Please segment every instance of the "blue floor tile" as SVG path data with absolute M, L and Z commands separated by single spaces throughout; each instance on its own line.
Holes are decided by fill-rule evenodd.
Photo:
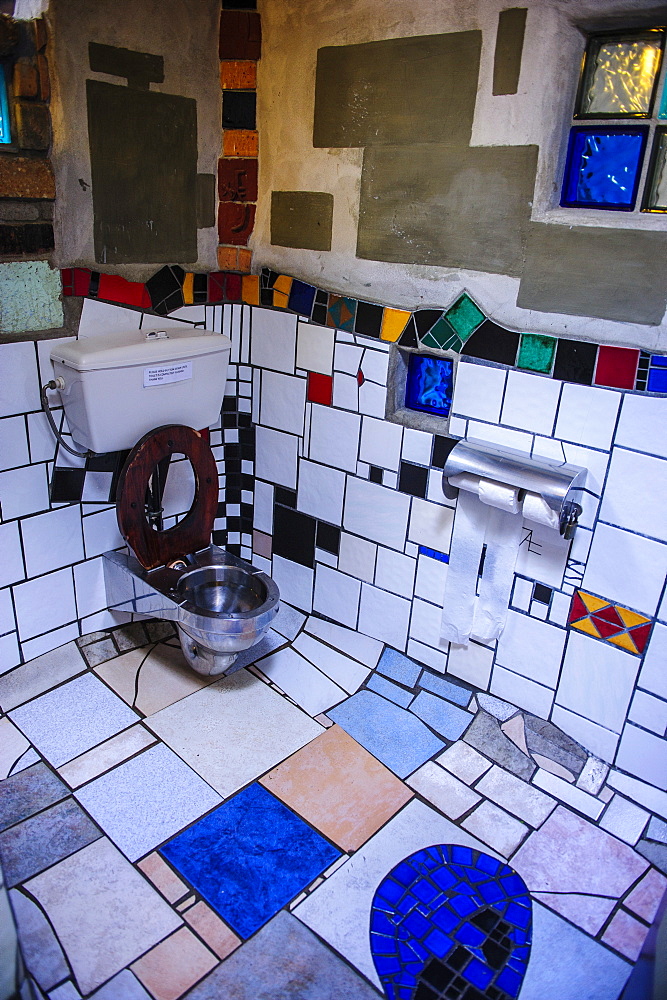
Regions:
M 291 899 L 335 861 L 341 853 L 264 788 L 256 783 L 249 786 L 167 843 L 160 851 L 238 934 L 246 939 L 262 926 Z
M 405 777 L 444 747 L 443 743 L 428 730 L 417 718 L 398 706 L 365 689 L 326 713 L 329 717 L 343 728 L 357 741 L 401 778 Z
M 412 704 L 410 710 L 446 739 L 453 741 L 458 740 L 473 720 L 473 715 L 434 695 L 421 691 Z
M 437 677 L 425 671 L 420 679 L 419 684 L 421 688 L 463 707 L 467 707 L 472 696 L 472 691 L 460 685 L 455 684 L 443 677 Z
M 414 698 L 414 694 L 407 691 L 383 677 L 373 673 L 368 680 L 368 688 L 404 708 L 408 707 Z
M 386 647 L 377 666 L 377 671 L 382 674 L 409 687 L 414 687 L 422 668 L 406 656 L 390 647 Z

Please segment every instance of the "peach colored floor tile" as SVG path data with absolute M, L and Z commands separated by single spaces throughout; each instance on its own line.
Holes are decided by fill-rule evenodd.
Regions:
M 182 898 L 189 891 L 187 887 L 160 855 L 154 852 L 138 863 L 140 869 L 169 902 L 173 903 Z
M 176 1000 L 218 963 L 217 959 L 188 928 L 181 928 L 131 965 L 132 971 L 156 1000 Z
M 667 888 L 667 879 L 655 869 L 651 869 L 624 901 L 624 905 L 649 923 L 653 921 L 661 900 Z
M 204 940 L 220 959 L 224 959 L 242 943 L 240 938 L 221 920 L 205 902 L 201 901 L 184 913 L 183 917 Z
M 535 898 L 590 934 L 595 936 L 603 925 L 616 904 L 616 900 L 600 896 L 575 894 L 566 894 L 536 893 Z
M 345 851 L 355 850 L 371 836 L 412 797 L 413 792 L 389 770 L 338 726 L 334 725 L 262 778 L 263 785 Z
M 612 920 L 605 933 L 602 937 L 602 941 L 615 949 L 632 961 L 636 960 L 640 953 L 649 928 L 624 911 L 619 910 Z

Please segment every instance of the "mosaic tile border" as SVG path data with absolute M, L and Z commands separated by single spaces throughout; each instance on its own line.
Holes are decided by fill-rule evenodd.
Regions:
M 179 265 L 161 267 L 146 283 L 130 282 L 123 278 L 81 268 L 62 269 L 63 296 L 80 296 L 102 300 L 116 305 L 145 310 L 164 316 L 186 305 L 236 303 L 285 310 L 318 325 L 392 343 L 408 349 L 422 349 L 449 352 L 501 366 L 577 384 L 667 396 L 667 355 L 654 354 L 633 348 L 587 342 L 527 332 L 519 333 L 505 329 L 490 321 L 465 290 L 447 309 L 404 310 L 342 296 L 264 267 L 258 276 L 231 271 L 204 273 L 185 272 Z
M 636 655 L 642 655 L 646 648 L 654 622 L 652 619 L 603 598 L 592 595 L 582 590 L 576 590 L 573 595 L 568 621 L 570 627 L 593 637 L 614 645 Z

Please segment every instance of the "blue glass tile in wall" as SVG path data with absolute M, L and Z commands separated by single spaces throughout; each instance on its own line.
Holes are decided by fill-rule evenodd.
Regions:
M 667 82 L 663 87 L 663 91 L 659 109 L 657 117 L 661 120 L 667 120 Z
M 7 88 L 7 83 L 4 68 L 0 65 L 0 144 L 7 144 L 11 143 L 11 132 Z
M 405 406 L 409 408 L 445 417 L 449 415 L 452 401 L 453 383 L 453 361 L 448 358 L 441 358 L 429 355 L 411 354 L 408 365 Z
M 561 200 L 561 205 L 568 207 L 586 207 L 616 210 L 631 210 L 635 203 L 648 131 L 647 126 L 631 126 L 606 128 L 578 127 L 571 128 Z

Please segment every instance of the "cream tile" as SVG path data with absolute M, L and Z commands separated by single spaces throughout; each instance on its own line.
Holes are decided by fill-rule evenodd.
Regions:
M 177 1000 L 218 963 L 217 959 L 188 928 L 183 927 L 149 951 L 131 966 L 131 970 L 150 992 L 156 1000 Z
M 408 537 L 411 541 L 442 552 L 449 553 L 454 516 L 454 512 L 452 508 L 428 502 L 419 498 L 413 498 L 408 533 Z
M 480 796 L 465 784 L 432 761 L 429 761 L 406 779 L 406 783 L 426 798 L 444 814 L 455 821 L 480 801 Z
M 514 775 L 509 773 L 495 764 L 481 779 L 476 786 L 476 790 L 534 827 L 540 826 L 557 805 L 556 801 Z
M 174 903 L 183 898 L 189 890 L 187 886 L 157 852 L 154 852 L 138 862 L 137 866 L 170 903 Z
M 470 832 L 506 858 L 512 855 L 528 832 L 528 827 L 491 802 L 483 801 L 471 814 L 462 821 L 462 825 Z
M 343 531 L 340 536 L 338 564 L 340 571 L 360 580 L 372 582 L 374 576 L 377 551 L 377 545 L 367 540 Z
M 170 746 L 213 787 L 226 797 L 274 766 L 322 732 L 322 727 L 262 682 L 243 669 L 157 713 L 146 721 L 147 726 Z
M 649 819 L 649 814 L 630 801 L 616 794 L 608 805 L 600 822 L 600 827 L 627 843 L 633 845 L 638 841 Z
M 287 647 L 263 659 L 259 666 L 262 672 L 273 681 L 311 716 L 318 715 L 346 698 L 346 692 L 291 647 Z
M 129 705 L 146 715 L 151 715 L 209 684 L 216 679 L 199 675 L 188 667 L 181 649 L 160 643 L 151 651 L 149 647 L 141 647 L 118 656 L 95 667 L 95 672 Z
M 155 742 L 155 737 L 139 724 L 122 732 L 98 746 L 58 768 L 58 772 L 71 788 L 76 788 L 131 757 Z
M 221 960 L 226 958 L 230 954 L 243 942 L 203 900 L 183 913 L 184 920 L 190 925 Z
M 437 763 L 449 771 L 466 784 L 471 785 L 492 766 L 491 762 L 466 743 L 462 741 L 457 741 L 436 758 Z
M 598 819 L 604 807 L 604 803 L 563 779 L 539 767 L 533 778 L 533 782 L 540 788 L 593 819 Z
M 318 326 L 299 322 L 297 329 L 297 347 L 296 364 L 297 368 L 324 374 L 331 374 L 333 366 L 334 340 L 334 331 Z
M 321 670 L 332 680 L 350 694 L 354 693 L 363 683 L 370 671 L 355 660 L 320 642 L 305 633 L 301 633 L 293 644 L 293 648 Z
M 11 772 L 15 764 L 31 745 L 25 737 L 12 723 L 9 718 L 5 717 L 0 720 L 0 780 L 6 778 Z

